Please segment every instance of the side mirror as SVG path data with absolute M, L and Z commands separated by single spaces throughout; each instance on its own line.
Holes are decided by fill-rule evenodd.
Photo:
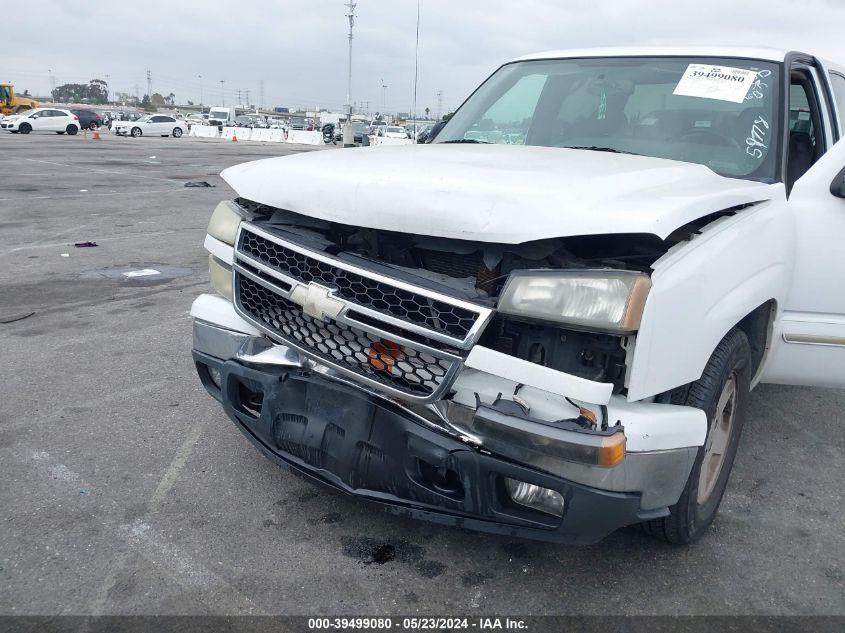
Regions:
M 832 195 L 836 197 L 845 199 L 845 168 L 837 174 L 837 175 L 833 180 L 830 186 L 830 191 Z

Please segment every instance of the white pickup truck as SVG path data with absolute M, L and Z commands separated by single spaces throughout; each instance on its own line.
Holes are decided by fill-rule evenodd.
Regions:
M 222 172 L 239 197 L 217 205 L 205 239 L 213 294 L 203 294 L 193 303 L 194 358 L 200 379 L 248 439 L 266 455 L 307 479 L 374 503 L 398 514 L 479 530 L 570 543 L 593 543 L 621 526 L 641 523 L 647 532 L 674 543 L 690 543 L 712 523 L 727 485 L 752 387 L 761 382 L 842 387 L 845 382 L 845 147 L 845 71 L 808 54 L 762 48 L 565 50 L 528 56 L 503 65 L 472 94 L 427 145 L 307 153 L 245 163 Z M 774 463 L 791 458 L 785 445 L 783 454 L 764 456 Z M 327 170 L 342 186 L 325 186 Z

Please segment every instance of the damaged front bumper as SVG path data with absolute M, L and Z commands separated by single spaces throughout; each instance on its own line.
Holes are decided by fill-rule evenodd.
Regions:
M 469 369 L 453 399 L 429 405 L 411 405 L 371 392 L 282 346 L 272 345 L 226 307 L 227 302 L 206 299 L 194 308 L 194 359 L 202 382 L 244 434 L 269 458 L 307 479 L 379 505 L 396 514 L 483 531 L 568 543 L 594 543 L 619 527 L 665 515 L 679 497 L 695 458 L 698 446 L 687 436 L 672 435 L 673 420 L 690 414 L 686 407 L 625 402 L 615 397 L 607 406 L 608 419 L 619 422 L 627 436 L 628 449 L 622 461 L 610 467 L 576 461 L 579 446 L 584 454 L 603 434 L 592 432 L 562 434 L 556 427 L 523 412 L 531 402 L 491 401 L 479 384 L 499 390 L 504 379 Z M 553 491 L 563 499 L 560 517 L 514 501 L 510 484 L 520 482 Z M 543 412 L 556 404 L 552 395 L 538 402 L 539 393 L 521 393 Z M 475 406 L 466 405 L 466 389 L 474 390 Z M 666 430 L 663 437 L 655 437 L 662 425 Z

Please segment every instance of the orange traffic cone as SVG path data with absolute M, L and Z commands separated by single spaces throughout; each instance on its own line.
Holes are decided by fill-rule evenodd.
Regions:
M 92 139 L 95 140 L 101 140 L 101 137 L 99 132 L 98 129 L 95 129 L 93 133 Z
M 237 133 L 233 133 L 232 140 L 232 142 L 238 142 L 238 140 L 236 134 Z

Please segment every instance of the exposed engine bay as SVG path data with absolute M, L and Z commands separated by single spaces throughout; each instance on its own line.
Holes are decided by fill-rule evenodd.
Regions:
M 480 304 L 492 307 L 512 271 L 534 269 L 589 269 L 604 268 L 649 272 L 652 264 L 676 244 L 689 239 L 702 227 L 716 219 L 740 210 L 734 208 L 702 218 L 677 230 L 665 240 L 650 234 L 618 234 L 579 236 L 541 240 L 519 244 L 500 244 L 408 234 L 360 227 L 327 221 L 241 199 L 236 200 L 250 221 L 303 246 L 411 283 L 443 292 Z M 483 345 L 512 356 L 598 382 L 613 383 L 615 393 L 624 392 L 626 361 L 633 336 L 601 333 L 497 314 L 486 328 L 479 342 Z

